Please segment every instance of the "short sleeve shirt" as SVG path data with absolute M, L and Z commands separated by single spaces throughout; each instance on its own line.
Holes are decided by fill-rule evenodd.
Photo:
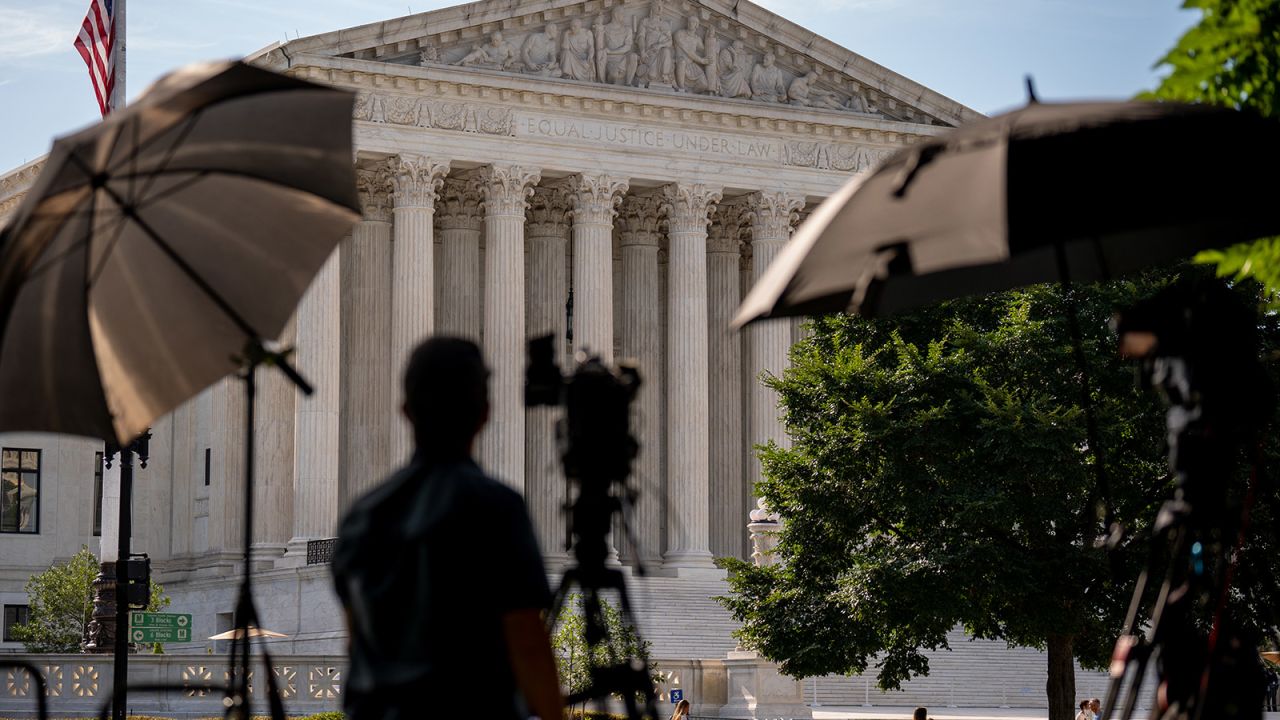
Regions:
M 550 590 L 524 502 L 517 492 L 488 476 L 470 459 L 430 463 L 418 459 L 356 502 L 341 524 L 333 564 L 336 589 L 350 617 L 350 665 L 344 705 L 351 719 L 421 717 L 425 707 L 448 698 L 470 708 L 475 717 L 516 718 L 520 702 L 507 655 L 501 620 L 504 613 L 524 609 L 544 609 L 550 606 Z

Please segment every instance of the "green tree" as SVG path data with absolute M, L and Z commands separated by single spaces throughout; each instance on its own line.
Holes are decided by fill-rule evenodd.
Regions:
M 1151 290 L 1154 280 L 1081 288 L 1075 291 L 1113 511 L 1130 538 L 1110 557 L 1094 545 L 1101 530 L 1093 453 L 1089 450 L 1064 291 L 1055 286 L 951 303 L 888 322 L 837 316 L 814 320 L 812 336 L 793 347 L 791 370 L 771 383 L 780 394 L 793 447 L 769 446 L 762 454 L 765 478 L 757 489 L 785 520 L 778 544 L 779 563 L 765 568 L 729 559 L 731 594 L 722 600 L 741 624 L 739 638 L 796 677 L 862 673 L 875 662 L 880 686 L 888 690 L 930 669 L 923 651 L 947 648 L 946 632 L 960 625 L 972 636 L 1047 650 L 1049 718 L 1071 718 L 1074 704 L 1074 659 L 1093 669 L 1105 666 L 1149 542 L 1145 531 L 1171 486 L 1163 453 L 1163 412 L 1154 394 L 1136 389 L 1132 367 L 1117 358 L 1108 324 L 1111 314 Z M 1270 510 L 1259 507 L 1247 552 L 1248 563 L 1274 570 L 1276 561 Z M 1242 578 L 1237 590 L 1257 608 L 1268 606 L 1255 580 Z
M 79 653 L 89 623 L 92 619 L 93 599 L 92 583 L 99 570 L 98 559 L 84 546 L 66 563 L 53 565 L 46 571 L 33 575 L 25 586 L 29 599 L 29 618 L 27 623 L 14 627 L 14 634 L 29 653 Z M 151 585 L 151 602 L 146 610 L 154 612 L 168 606 L 170 601 L 164 594 L 163 588 L 153 581 Z
M 1185 0 L 1183 8 L 1201 10 L 1201 18 L 1157 64 L 1170 70 L 1155 90 L 1142 96 L 1149 98 L 1189 102 L 1202 102 L 1236 108 L 1248 108 L 1269 117 L 1280 118 L 1280 3 L 1275 0 Z M 1268 238 L 1199 254 L 1197 261 L 1216 265 L 1222 277 L 1255 278 L 1270 291 L 1272 308 L 1276 310 L 1280 289 L 1280 238 Z
M 585 601 L 581 594 L 574 593 L 569 595 L 558 617 L 552 643 L 561 682 L 566 694 L 581 692 L 589 687 L 593 669 L 619 664 L 630 658 L 639 658 L 644 662 L 655 682 L 661 680 L 655 664 L 650 660 L 650 642 L 641 639 L 636 629 L 625 621 L 620 610 L 608 600 L 602 600 L 602 612 L 611 641 L 590 651 L 586 640 Z

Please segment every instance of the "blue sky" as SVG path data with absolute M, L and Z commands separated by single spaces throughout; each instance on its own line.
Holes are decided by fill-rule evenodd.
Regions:
M 1180 10 L 1181 0 L 765 0 L 762 4 L 848 48 L 979 111 L 990 114 L 1018 105 L 1025 99 L 1022 76 L 1033 74 L 1041 99 L 1122 98 L 1154 85 L 1159 76 L 1152 66 L 1198 18 L 1198 12 Z M 449 5 L 453 1 L 399 0 L 129 0 L 128 90 L 131 97 L 162 72 L 191 61 L 244 55 L 272 42 L 299 34 L 306 36 Z M 95 121 L 99 113 L 85 69 L 72 44 L 89 0 L 0 0 L 0 172 L 44 154 L 52 138 Z

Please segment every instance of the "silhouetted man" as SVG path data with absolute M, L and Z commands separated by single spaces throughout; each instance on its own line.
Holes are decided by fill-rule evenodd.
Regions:
M 923 707 L 918 707 L 914 709 L 912 720 L 928 720 L 927 715 L 927 709 Z
M 416 450 L 410 464 L 355 502 L 341 524 L 333 565 L 336 587 L 347 613 L 351 662 L 344 702 L 350 720 L 422 718 L 429 706 L 452 703 L 468 717 L 514 719 L 532 714 L 548 720 L 561 718 L 562 706 L 554 660 L 541 614 L 551 602 L 540 554 L 523 501 L 515 491 L 486 475 L 471 459 L 474 440 L 488 418 L 487 372 L 479 348 L 469 341 L 439 337 L 424 342 L 412 354 L 405 373 L 403 410 L 415 430 Z

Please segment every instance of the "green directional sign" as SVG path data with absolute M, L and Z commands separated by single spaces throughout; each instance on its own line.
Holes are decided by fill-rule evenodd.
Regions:
M 142 643 L 183 643 L 191 641 L 192 615 L 171 613 L 153 613 L 137 611 L 131 611 L 129 621 L 129 637 L 131 642 Z

